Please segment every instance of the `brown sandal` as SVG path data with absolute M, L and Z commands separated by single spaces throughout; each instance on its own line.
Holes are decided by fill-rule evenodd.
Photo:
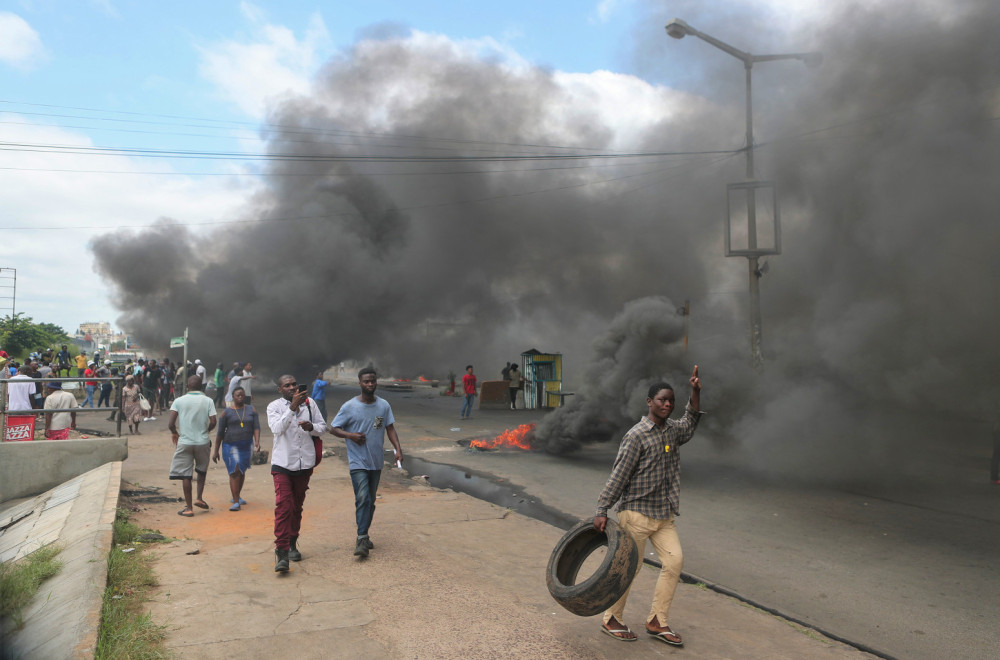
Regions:
M 602 624 L 601 627 L 602 632 L 620 641 L 627 641 L 625 642 L 637 641 L 637 636 L 626 626 L 616 621 L 615 622 L 624 627 L 622 628 L 609 628 L 607 624 Z

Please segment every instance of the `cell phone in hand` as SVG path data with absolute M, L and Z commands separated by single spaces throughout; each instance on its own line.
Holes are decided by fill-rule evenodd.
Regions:
M 307 386 L 301 384 L 297 386 L 298 392 L 303 393 L 307 392 Z

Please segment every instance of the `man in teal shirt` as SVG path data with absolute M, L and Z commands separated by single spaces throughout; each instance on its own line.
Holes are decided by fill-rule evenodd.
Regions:
M 187 384 L 188 393 L 174 400 L 170 410 L 169 428 L 172 434 L 172 440 L 176 448 L 171 464 L 170 479 L 182 480 L 186 507 L 177 513 L 185 517 L 193 517 L 192 497 L 192 481 L 193 473 L 197 473 L 197 498 L 193 505 L 207 510 L 210 506 L 202 499 L 208 466 L 211 446 L 210 433 L 215 428 L 217 420 L 214 402 L 203 393 L 204 384 L 198 375 L 188 377 Z

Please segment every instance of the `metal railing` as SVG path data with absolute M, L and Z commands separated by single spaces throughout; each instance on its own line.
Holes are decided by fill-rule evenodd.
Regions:
M 85 408 L 81 406 L 74 408 L 56 409 L 34 408 L 26 410 L 7 410 L 7 393 L 9 384 L 28 384 L 24 379 L 0 379 L 0 441 L 6 437 L 7 421 L 8 416 L 36 416 L 41 414 L 62 413 L 78 413 L 116 412 L 116 434 L 121 437 L 121 427 L 124 414 L 124 398 L 122 394 L 125 382 L 125 376 L 111 377 L 85 377 L 60 377 L 36 378 L 32 377 L 30 381 L 32 385 L 41 384 L 43 391 L 47 388 L 47 383 L 52 382 L 111 382 L 113 386 L 113 400 L 118 400 L 118 406 Z M 38 395 L 34 392 L 32 398 Z

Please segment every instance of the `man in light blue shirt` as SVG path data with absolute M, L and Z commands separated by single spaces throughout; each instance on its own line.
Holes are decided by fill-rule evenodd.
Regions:
M 377 376 L 375 370 L 369 367 L 361 370 L 358 375 L 361 393 L 344 404 L 332 422 L 330 432 L 346 441 L 350 474 L 355 493 L 357 534 L 355 556 L 366 557 L 374 546 L 369 537 L 368 531 L 374 515 L 376 494 L 384 461 L 383 453 L 384 439 L 387 434 L 395 452 L 394 459 L 397 463 L 403 458 L 391 408 L 387 401 L 375 395 Z
M 317 373 L 316 378 L 313 383 L 312 393 L 310 398 L 317 404 L 325 421 L 327 417 L 327 412 L 325 404 L 326 394 L 326 389 L 330 382 L 324 379 L 324 372 L 321 371 Z
M 211 446 L 210 432 L 215 428 L 217 420 L 214 402 L 203 393 L 204 384 L 199 376 L 195 375 L 188 378 L 187 383 L 188 393 L 174 400 L 171 406 L 168 426 L 172 434 L 172 440 L 176 448 L 171 464 L 170 479 L 182 480 L 183 489 L 186 505 L 178 514 L 185 517 L 193 517 L 192 500 L 192 481 L 193 473 L 197 473 L 197 500 L 193 501 L 193 505 L 207 510 L 210 506 L 204 501 L 203 496 Z

